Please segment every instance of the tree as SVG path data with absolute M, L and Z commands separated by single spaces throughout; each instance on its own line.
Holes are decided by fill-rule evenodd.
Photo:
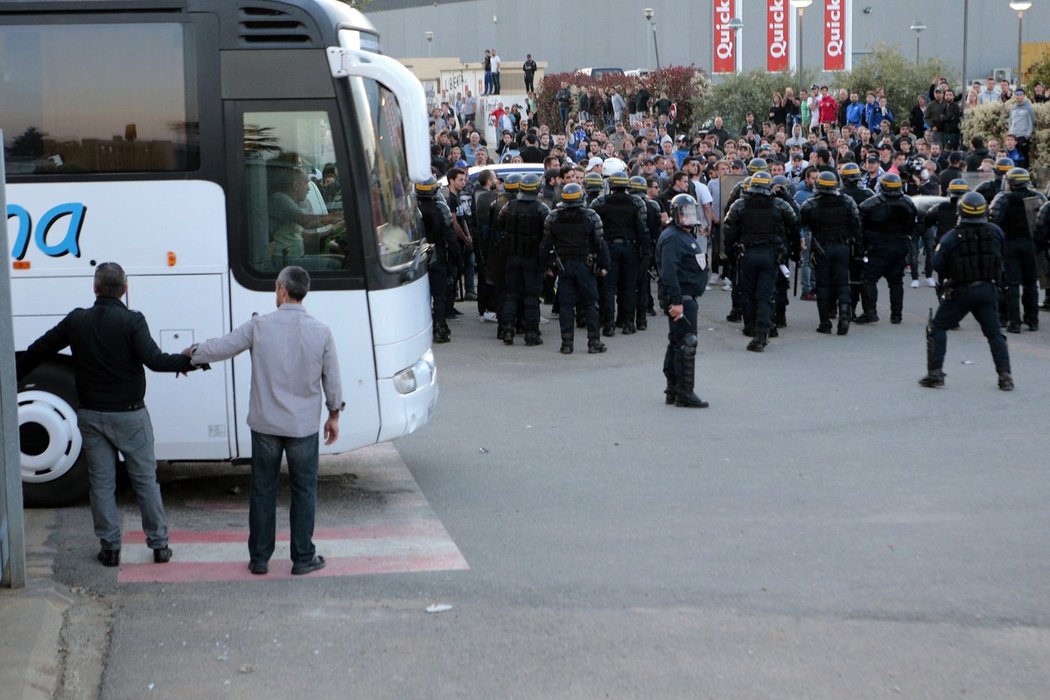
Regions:
M 1029 86 L 1037 82 L 1041 82 L 1045 85 L 1050 85 L 1050 54 L 1046 54 L 1038 61 L 1029 66 L 1028 70 L 1024 74 L 1024 83 Z
M 39 158 L 44 156 L 44 138 L 45 134 L 34 127 L 29 127 L 21 134 L 14 138 L 10 151 L 11 158 Z
M 865 56 L 855 63 L 851 71 L 834 74 L 829 84 L 859 93 L 863 102 L 866 91 L 877 91 L 880 87 L 885 93 L 889 107 L 895 117 L 895 128 L 904 119 L 915 105 L 919 93 L 926 94 L 935 77 L 945 77 L 949 85 L 954 85 L 955 78 L 950 68 L 939 59 L 929 58 L 918 64 L 902 55 L 897 47 L 878 44 Z M 957 91 L 957 100 L 965 100 L 965 93 Z
M 731 76 L 714 86 L 705 94 L 698 94 L 694 99 L 693 109 L 697 125 L 705 123 L 717 116 L 722 116 L 729 130 L 734 133 L 744 123 L 747 112 L 754 112 L 758 124 L 766 120 L 767 110 L 772 103 L 773 93 L 784 94 L 786 87 L 793 87 L 797 98 L 800 85 L 811 85 L 817 73 L 806 71 L 805 76 L 787 72 L 769 73 L 762 71 L 750 71 Z

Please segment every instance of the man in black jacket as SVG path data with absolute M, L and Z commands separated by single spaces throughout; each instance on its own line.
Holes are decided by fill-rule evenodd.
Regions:
M 194 368 L 189 359 L 180 354 L 163 354 L 151 337 L 146 320 L 141 313 L 128 310 L 120 299 L 127 294 L 127 280 L 123 269 L 117 263 L 102 263 L 96 267 L 94 278 L 95 303 L 90 309 L 75 308 L 57 325 L 37 340 L 17 360 L 18 381 L 28 376 L 39 364 L 66 347 L 71 347 L 78 398 L 78 422 L 89 470 L 91 508 L 95 531 L 101 545 L 98 559 L 105 566 L 119 566 L 121 541 L 120 519 L 115 496 L 117 451 L 123 456 L 139 506 L 147 545 L 152 549 L 155 563 L 167 563 L 172 557 L 159 485 L 157 481 L 152 425 L 143 401 L 146 387 L 143 365 L 156 372 L 186 373 Z

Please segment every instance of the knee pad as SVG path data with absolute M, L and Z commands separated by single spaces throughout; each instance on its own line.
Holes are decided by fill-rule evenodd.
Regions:
M 696 334 L 689 333 L 683 340 L 682 346 L 685 357 L 689 358 L 696 355 L 698 343 L 698 338 Z

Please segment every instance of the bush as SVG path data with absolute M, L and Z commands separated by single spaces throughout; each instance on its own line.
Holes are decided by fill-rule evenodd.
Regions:
M 793 87 L 797 97 L 799 93 L 799 86 L 804 83 L 807 87 L 815 82 L 816 72 L 807 71 L 803 77 L 796 72 L 768 73 L 764 71 L 750 71 L 733 75 L 712 87 L 707 92 L 695 94 L 693 109 L 699 126 L 711 120 L 716 116 L 722 116 L 728 131 L 735 133 L 744 123 L 747 112 L 754 111 L 758 125 L 766 120 L 768 107 L 772 104 L 772 94 L 777 92 L 783 95 L 786 87 Z
M 705 75 L 693 66 L 671 66 L 651 73 L 641 78 L 608 75 L 597 78 L 570 72 L 546 74 L 538 87 L 537 96 L 537 110 L 540 123 L 549 125 L 553 130 L 562 131 L 565 126 L 561 121 L 556 96 L 563 81 L 568 83 L 574 95 L 569 118 L 576 119 L 578 109 L 577 97 L 582 87 L 596 88 L 604 91 L 611 87 L 618 91 L 629 103 L 631 96 L 639 82 L 649 90 L 655 102 L 661 91 L 666 91 L 670 100 L 677 105 L 677 115 L 676 126 L 680 129 L 692 128 L 693 116 L 693 95 L 706 91 L 709 81 Z M 596 124 L 602 124 L 600 108 L 591 109 Z
M 1008 107 L 1002 103 L 996 102 L 968 108 L 964 114 L 961 126 L 962 138 L 961 146 L 965 150 L 974 136 L 980 135 L 986 140 L 991 137 L 997 138 L 1002 142 L 1008 130 Z M 1030 142 L 1030 158 L 1029 169 L 1042 185 L 1047 185 L 1046 169 L 1050 169 L 1050 103 L 1034 105 L 1036 116 L 1036 130 Z
M 880 44 L 872 48 L 872 52 L 855 63 L 851 71 L 834 74 L 828 84 L 859 93 L 862 103 L 866 92 L 882 88 L 887 98 L 888 105 L 895 118 L 895 127 L 899 127 L 900 121 L 907 119 L 920 93 L 927 94 L 934 77 L 945 77 L 949 85 L 955 85 L 955 79 L 950 68 L 938 59 L 928 58 L 918 64 L 902 55 L 897 48 Z M 956 90 L 956 101 L 965 101 L 965 93 Z

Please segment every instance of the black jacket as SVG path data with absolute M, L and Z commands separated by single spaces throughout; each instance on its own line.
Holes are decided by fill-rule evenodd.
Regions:
M 94 305 L 87 309 L 77 308 L 30 346 L 17 360 L 17 376 L 20 381 L 31 373 L 35 367 L 52 355 L 67 347 L 71 348 L 75 371 L 79 407 L 99 411 L 126 411 L 141 408 L 146 388 L 144 365 L 155 372 L 186 372 L 195 369 L 188 358 L 180 354 L 167 354 L 162 352 L 151 337 L 145 317 L 139 312 L 128 310 L 120 300 L 110 297 L 97 297 Z

